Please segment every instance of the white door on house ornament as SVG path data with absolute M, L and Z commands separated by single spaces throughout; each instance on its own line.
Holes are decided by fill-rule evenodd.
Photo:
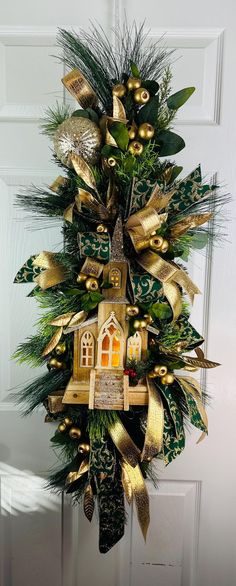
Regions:
M 176 128 L 186 141 L 186 149 L 175 157 L 176 163 L 183 164 L 185 176 L 201 161 L 203 173 L 224 186 L 224 190 L 235 194 L 236 182 L 235 162 L 236 138 L 235 102 L 236 8 L 234 0 L 198 0 L 197 4 L 185 0 L 177 1 L 92 0 L 88 2 L 44 0 L 39 2 L 1 2 L 0 13 L 0 101 L 1 277 L 1 332 L 0 370 L 1 374 L 0 477 L 1 482 L 0 573 L 2 586 L 16 586 L 54 584 L 66 586 L 144 586 L 233 586 L 236 581 L 236 516 L 235 497 L 236 475 L 234 460 L 236 406 L 233 337 L 235 276 L 232 269 L 235 256 L 235 211 L 231 212 L 232 222 L 227 224 L 228 239 L 223 248 L 209 246 L 207 258 L 204 252 L 195 255 L 189 268 L 191 276 L 203 292 L 196 303 L 191 322 L 205 335 L 205 349 L 209 358 L 222 362 L 224 367 L 211 372 L 203 382 L 214 399 L 209 410 L 209 437 L 196 447 L 197 432 L 188 437 L 185 452 L 164 470 L 159 469 L 159 487 L 149 486 L 152 519 L 146 545 L 142 541 L 134 512 L 130 509 L 125 539 L 105 556 L 98 553 L 97 519 L 90 525 L 80 512 L 57 496 L 45 492 L 43 486 L 48 468 L 55 462 L 55 455 L 49 446 L 53 425 L 43 423 L 43 411 L 27 419 L 21 419 L 6 390 L 35 377 L 38 373 L 10 362 L 10 356 L 17 344 L 32 333 L 32 324 L 38 318 L 33 300 L 25 297 L 31 288 L 26 285 L 16 286 L 10 285 L 17 270 L 34 251 L 59 249 L 61 242 L 60 227 L 49 224 L 49 229 L 28 231 L 33 221 L 13 206 L 14 196 L 20 186 L 48 184 L 59 174 L 51 159 L 50 145 L 38 130 L 38 120 L 43 108 L 63 99 L 64 95 L 60 80 L 64 73 L 61 65 L 52 57 L 57 51 L 55 44 L 57 26 L 89 28 L 89 18 L 100 22 L 109 35 L 110 26 L 122 19 L 124 7 L 129 22 L 145 20 L 151 36 L 160 37 L 164 32 L 167 46 L 177 49 L 173 61 L 173 89 L 194 85 L 198 90 L 181 111 Z

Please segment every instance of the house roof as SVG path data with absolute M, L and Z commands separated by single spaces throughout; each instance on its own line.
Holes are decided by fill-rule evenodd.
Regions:
M 75 331 L 79 330 L 85 326 L 86 327 L 95 323 L 98 321 L 98 316 L 94 316 L 89 319 L 84 321 L 81 323 L 71 327 L 66 328 L 62 331 L 66 334 Z

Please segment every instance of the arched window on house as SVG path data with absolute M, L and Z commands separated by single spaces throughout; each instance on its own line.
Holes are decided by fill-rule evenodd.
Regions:
M 128 360 L 134 360 L 138 361 L 141 360 L 141 356 L 142 342 L 141 336 L 139 332 L 134 332 L 136 333 L 132 336 L 128 338 L 127 351 L 127 356 Z
M 120 269 L 116 268 L 112 268 L 109 272 L 109 277 L 108 279 L 110 284 L 112 284 L 113 288 L 121 289 L 121 273 Z
M 98 366 L 105 368 L 118 368 L 123 366 L 124 338 L 123 330 L 116 318 L 114 312 L 111 312 L 109 317 L 101 329 L 98 339 Z
M 80 366 L 83 367 L 93 367 L 94 365 L 94 337 L 90 331 L 85 331 L 82 336 L 81 338 L 80 347 Z

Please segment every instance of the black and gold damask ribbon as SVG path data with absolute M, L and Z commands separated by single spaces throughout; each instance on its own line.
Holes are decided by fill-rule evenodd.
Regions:
M 33 266 L 39 267 L 44 269 L 34 280 L 42 289 L 46 289 L 50 287 L 54 286 L 66 280 L 68 275 L 65 267 L 56 260 L 56 254 L 51 252 L 43 251 L 33 260 Z

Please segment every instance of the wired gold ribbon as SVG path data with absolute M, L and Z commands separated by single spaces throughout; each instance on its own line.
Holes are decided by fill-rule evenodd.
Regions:
M 140 458 L 140 451 L 131 438 L 128 433 L 120 419 L 117 419 L 109 428 L 109 433 L 116 447 L 121 454 L 124 460 L 132 467 L 136 467 Z
M 150 519 L 149 508 L 149 498 L 147 490 L 143 476 L 140 468 L 138 464 L 134 467 L 130 465 L 127 461 L 123 460 L 122 465 L 122 480 L 123 486 L 128 502 L 130 503 L 133 496 L 135 501 L 137 513 L 138 520 L 144 539 L 146 540 L 147 531 L 149 526 Z
M 89 464 L 88 460 L 83 460 L 80 466 L 78 471 L 73 471 L 69 473 L 66 479 L 66 485 L 71 484 L 76 481 L 84 475 L 89 469 Z
M 94 91 L 82 73 L 79 69 L 75 68 L 65 76 L 61 80 L 63 84 L 71 94 L 79 103 L 83 109 L 91 108 L 96 107 L 97 103 L 98 103 L 98 99 Z
M 46 289 L 50 287 L 54 286 L 66 280 L 67 278 L 67 273 L 66 268 L 55 260 L 56 255 L 51 252 L 43 251 L 33 260 L 33 265 L 45 269 L 38 276 L 34 278 L 34 282 L 38 283 L 38 284 L 42 289 Z
M 141 456 L 141 461 L 149 461 L 155 456 L 162 450 L 163 443 L 164 421 L 164 410 L 162 401 L 161 396 L 158 390 L 154 384 L 146 378 L 146 381 L 148 389 L 149 399 L 148 405 L 147 426 L 144 444 Z

